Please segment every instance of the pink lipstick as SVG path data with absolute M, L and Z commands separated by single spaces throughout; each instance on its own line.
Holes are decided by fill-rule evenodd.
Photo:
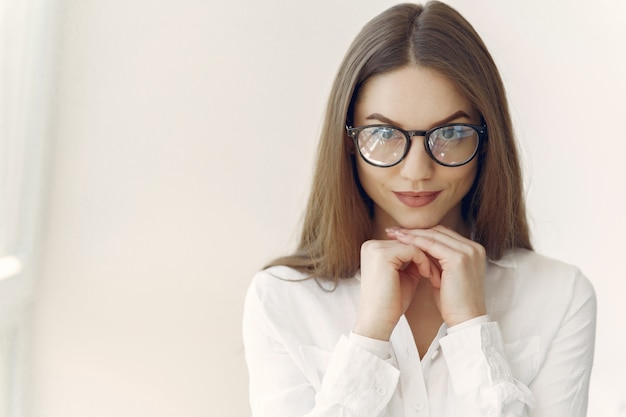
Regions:
M 410 207 L 416 208 L 425 206 L 429 204 L 437 198 L 441 191 L 436 192 L 394 192 L 397 198 L 404 204 Z

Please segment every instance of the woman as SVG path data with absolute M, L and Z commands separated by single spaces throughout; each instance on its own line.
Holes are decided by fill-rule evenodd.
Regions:
M 473 28 L 453 9 L 437 1 L 423 6 L 403 4 L 387 10 L 366 25 L 350 47 L 333 86 L 322 131 L 315 176 L 299 247 L 295 254 L 277 260 L 254 277 L 245 302 L 244 339 L 250 376 L 251 404 L 255 416 L 523 416 L 585 416 L 595 330 L 595 297 L 592 287 L 578 269 L 532 252 L 524 206 L 519 163 L 503 86 L 491 56 Z

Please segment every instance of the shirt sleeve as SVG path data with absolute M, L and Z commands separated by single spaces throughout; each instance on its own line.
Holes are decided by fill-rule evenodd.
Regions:
M 570 300 L 555 337 L 550 342 L 548 353 L 536 376 L 527 386 L 514 379 L 504 351 L 502 339 L 498 323 L 481 320 L 469 325 L 449 329 L 448 335 L 441 339 L 440 344 L 448 367 L 451 390 L 456 399 L 449 402 L 456 412 L 468 417 L 476 416 L 511 417 L 586 417 L 590 375 L 592 366 L 595 336 L 596 304 L 595 294 L 589 282 L 578 272 Z
M 448 403 L 454 409 L 452 415 L 460 412 L 467 417 L 481 416 L 504 417 L 515 417 L 527 416 L 527 408 L 534 406 L 534 398 L 529 388 L 514 380 L 505 356 L 500 331 L 497 322 L 489 322 L 466 326 L 461 329 L 457 329 L 441 339 L 440 343 L 448 368 L 452 395 L 456 398 Z
M 330 356 L 320 387 L 314 385 L 302 370 L 302 361 L 297 358 L 287 341 L 288 336 L 282 335 L 266 312 L 253 284 L 247 294 L 244 307 L 243 330 L 245 353 L 249 374 L 251 408 L 253 417 L 380 417 L 385 415 L 385 410 L 395 391 L 399 380 L 399 370 L 391 364 L 382 344 L 353 335 L 342 336 Z
M 588 396 L 594 351 L 597 306 L 595 293 L 589 281 L 583 276 L 581 272 L 577 271 L 572 297 L 555 338 L 548 352 L 544 363 L 530 387 L 535 395 L 537 406 L 528 414 L 532 417 L 556 416 L 583 417 L 587 415 Z

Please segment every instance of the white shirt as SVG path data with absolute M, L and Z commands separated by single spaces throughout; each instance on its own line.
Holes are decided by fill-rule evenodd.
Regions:
M 341 416 L 370 417 L 474 417 L 518 416 L 551 417 L 581 417 L 586 415 L 589 381 L 592 364 L 595 332 L 596 300 L 592 286 L 577 268 L 525 250 L 514 250 L 497 261 L 488 261 L 485 286 L 488 315 L 448 328 L 444 323 L 421 361 L 408 322 L 402 317 L 388 342 L 365 338 L 351 333 L 355 323 L 360 284 L 359 277 L 341 280 L 335 288 L 333 283 L 306 279 L 306 275 L 285 267 L 272 267 L 255 275 L 245 299 L 243 330 L 246 359 L 249 371 L 251 408 L 255 417 L 337 417 Z

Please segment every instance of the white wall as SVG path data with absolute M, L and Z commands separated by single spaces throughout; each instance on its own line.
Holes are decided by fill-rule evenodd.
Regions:
M 394 2 L 367 0 L 299 2 L 284 0 L 254 1 L 148 0 L 57 0 L 59 35 L 48 190 L 38 284 L 33 315 L 31 415 L 39 417 L 109 416 L 247 416 L 246 374 L 240 334 L 241 304 L 249 279 L 267 260 L 290 249 L 307 195 L 316 139 L 329 86 L 345 49 L 364 22 Z M 624 109 L 626 61 L 624 49 L 626 6 L 620 0 L 569 1 L 560 7 L 540 0 L 451 0 L 480 31 L 500 66 L 509 91 L 516 128 L 522 142 L 536 246 L 541 251 L 579 265 L 595 285 L 600 303 L 596 370 L 591 417 L 612 417 L 626 402 L 618 376 L 626 373 L 626 360 L 615 356 L 626 349 L 626 336 L 623 331 L 625 279 L 621 264 L 626 223 L 623 219 L 626 140 L 621 124 Z

